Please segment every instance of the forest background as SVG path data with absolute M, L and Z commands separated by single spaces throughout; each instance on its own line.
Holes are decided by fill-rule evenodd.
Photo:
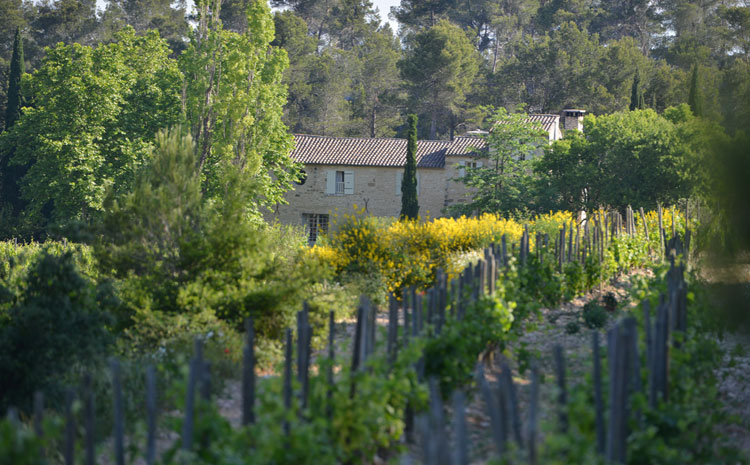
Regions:
M 274 0 L 275 44 L 287 50 L 290 64 L 283 77 L 290 90 L 283 119 L 292 132 L 337 136 L 376 137 L 406 136 L 405 114 L 418 112 L 420 138 L 445 138 L 481 125 L 480 106 L 511 107 L 524 103 L 529 112 L 557 113 L 564 108 L 581 108 L 598 115 L 628 109 L 634 75 L 638 69 L 645 105 L 658 111 L 688 101 L 693 74 L 697 75 L 697 91 L 704 102 L 699 115 L 718 121 L 732 133 L 747 121 L 750 96 L 750 13 L 745 2 L 724 0 L 627 0 L 448 0 L 404 1 L 390 11 L 377 13 L 369 0 Z M 113 42 L 115 32 L 128 23 L 138 32 L 157 29 L 176 56 L 187 48 L 191 17 L 187 3 L 164 0 L 114 0 L 99 11 L 95 0 L 66 0 L 35 2 L 1 0 L 0 11 L 0 107 L 0 127 L 4 127 L 8 77 L 14 32 L 20 26 L 24 32 L 27 73 L 39 66 L 44 47 L 61 42 L 88 45 Z M 245 32 L 247 0 L 223 1 L 220 14 L 225 30 Z M 387 14 L 401 26 L 397 32 L 385 21 Z

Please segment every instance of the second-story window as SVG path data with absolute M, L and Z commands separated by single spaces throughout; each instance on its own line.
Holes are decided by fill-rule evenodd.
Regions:
M 343 195 L 345 190 L 345 172 L 343 171 L 336 171 L 335 180 L 336 178 L 335 190 L 335 194 L 339 195 Z
M 354 171 L 338 170 L 329 170 L 326 174 L 326 194 L 331 195 L 345 195 L 354 194 Z

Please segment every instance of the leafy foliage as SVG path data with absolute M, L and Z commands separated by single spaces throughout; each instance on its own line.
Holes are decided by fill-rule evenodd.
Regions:
M 568 132 L 563 140 L 555 142 L 534 169 L 541 175 L 542 190 L 552 195 L 554 208 L 591 211 L 603 206 L 624 211 L 628 205 L 650 209 L 661 203 L 669 204 L 693 194 L 700 184 L 700 161 L 708 155 L 701 144 L 695 144 L 699 152 L 690 149 L 686 132 L 700 139 L 712 137 L 694 125 L 690 115 L 684 122 L 674 122 L 650 110 L 636 110 L 595 117 L 590 115 L 584 119 L 584 134 L 574 131 Z
M 489 161 L 487 166 L 466 169 L 466 176 L 455 181 L 462 182 L 474 192 L 471 202 L 464 204 L 457 204 L 450 207 L 451 212 L 465 215 L 488 213 L 506 215 L 533 207 L 533 195 L 529 192 L 532 184 L 532 159 L 543 145 L 547 135 L 538 123 L 525 123 L 526 115 L 520 112 L 511 114 L 504 108 L 499 108 L 490 119 L 491 123 L 490 132 L 486 139 Z
M 585 304 L 582 311 L 582 318 L 587 328 L 592 329 L 598 329 L 603 327 L 606 323 L 608 316 L 604 308 L 597 301 L 593 300 Z
M 465 91 L 470 85 L 478 70 L 479 64 L 477 54 L 466 35 L 461 29 L 447 21 L 440 21 L 433 26 L 411 37 L 407 43 L 407 50 L 399 65 L 402 76 L 408 83 L 414 106 L 427 112 L 430 122 L 429 139 L 436 139 L 438 119 L 439 115 L 454 113 L 464 101 Z
M 205 180 L 204 189 L 211 198 L 224 195 L 225 176 L 233 176 L 233 170 L 253 180 L 254 186 L 250 199 L 256 210 L 276 203 L 297 177 L 298 166 L 288 155 L 292 147 L 292 139 L 281 119 L 287 91 L 282 84 L 283 71 L 288 65 L 287 53 L 269 44 L 274 40 L 274 24 L 266 1 L 254 0 L 248 4 L 247 13 L 248 30 L 242 34 L 223 30 L 219 15 L 219 3 L 206 0 L 197 4 L 198 26 L 187 49 L 179 58 L 180 68 L 184 76 L 183 104 L 185 120 L 196 143 L 197 163 Z
M 129 190 L 136 170 L 146 159 L 152 139 L 158 129 L 175 123 L 179 115 L 179 90 L 180 75 L 175 63 L 169 59 L 166 44 L 154 33 L 137 37 L 132 29 L 125 29 L 117 35 L 115 42 L 93 48 L 77 45 L 59 45 L 49 51 L 41 66 L 23 85 L 24 95 L 32 104 L 11 129 L 3 134 L 0 149 L 4 157 L 12 154 L 11 165 L 25 165 L 29 167 L 19 185 L 27 206 L 19 219 L 21 231 L 28 235 L 43 236 L 46 229 L 96 217 L 102 209 L 102 202 L 108 185 L 120 193 Z
M 0 391 L 3 395 L 0 399 L 0 408 L 4 409 L 11 405 L 28 408 L 31 398 L 30 394 L 37 390 L 44 390 L 50 398 L 58 400 L 65 382 L 78 370 L 97 363 L 107 354 L 113 340 L 108 328 L 111 322 L 106 310 L 112 306 L 113 298 L 110 290 L 103 286 L 97 288 L 91 281 L 81 276 L 74 263 L 73 255 L 69 252 L 56 256 L 44 251 L 28 269 L 24 287 L 12 298 L 10 307 L 1 314 L 0 323 Z
M 126 312 L 120 316 L 120 324 L 127 329 L 137 347 L 148 348 L 159 346 L 176 337 L 187 338 L 197 332 L 226 331 L 225 325 L 240 329 L 246 316 L 254 317 L 260 338 L 279 340 L 284 328 L 293 321 L 295 310 L 301 307 L 302 294 L 310 285 L 323 279 L 326 273 L 310 260 L 305 260 L 303 240 L 299 238 L 272 242 L 269 229 L 252 221 L 250 211 L 252 189 L 238 173 L 225 179 L 223 199 L 211 200 L 201 191 L 201 175 L 195 170 L 196 160 L 192 138 L 176 131 L 158 133 L 156 150 L 149 163 L 139 171 L 132 192 L 118 196 L 111 192 L 105 203 L 105 213 L 95 251 L 103 270 L 122 280 L 121 290 L 128 305 Z

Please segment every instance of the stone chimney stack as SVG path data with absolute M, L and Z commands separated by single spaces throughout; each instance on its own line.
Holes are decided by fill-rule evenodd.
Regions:
M 585 110 L 575 109 L 566 109 L 562 111 L 563 125 L 564 130 L 574 130 L 583 131 L 583 118 L 586 112 Z

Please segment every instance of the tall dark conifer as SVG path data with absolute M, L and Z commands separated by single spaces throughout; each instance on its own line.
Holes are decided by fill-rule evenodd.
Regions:
M 691 76 L 689 93 L 688 98 L 688 103 L 694 115 L 700 117 L 704 116 L 704 99 L 700 84 L 698 65 L 696 63 L 693 68 Z
M 16 30 L 10 67 L 8 90 L 8 96 L 5 119 L 5 129 L 10 128 L 20 116 L 22 100 L 21 97 L 20 84 L 21 78 L 25 70 L 23 46 L 20 29 L 20 26 Z
M 407 119 L 409 128 L 407 146 L 406 164 L 401 187 L 402 195 L 402 207 L 400 217 L 403 219 L 417 219 L 419 209 L 417 193 L 416 163 L 417 143 L 417 115 L 411 114 Z
M 631 97 L 629 109 L 632 111 L 638 109 L 644 109 L 645 107 L 644 97 L 641 89 L 640 80 L 640 73 L 638 69 L 636 69 L 631 92 Z
M 6 150 L 0 153 L 0 224 L 0 239 L 14 235 L 16 219 L 24 206 L 21 196 L 18 181 L 26 172 L 27 166 L 10 165 L 10 161 L 15 151 L 13 147 L 7 146 Z M 10 68 L 8 91 L 8 97 L 5 118 L 5 130 L 9 129 L 19 118 L 21 114 L 22 98 L 20 86 L 21 78 L 25 71 L 22 37 L 19 26 L 16 30 Z

